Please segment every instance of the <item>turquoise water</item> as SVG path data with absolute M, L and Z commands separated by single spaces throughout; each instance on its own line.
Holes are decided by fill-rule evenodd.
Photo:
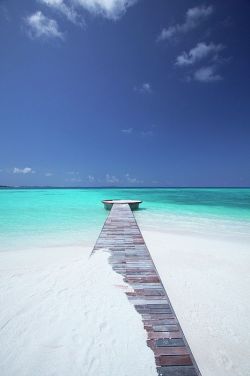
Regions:
M 5 250 L 37 246 L 41 247 L 80 244 L 92 246 L 100 231 L 107 214 L 100 202 L 103 199 L 143 199 L 142 209 L 135 214 L 139 224 L 143 229 L 147 229 L 193 233 L 215 233 L 231 237 L 241 237 L 250 240 L 250 189 L 181 189 L 149 188 L 131 189 L 122 189 L 0 189 L 0 250 Z

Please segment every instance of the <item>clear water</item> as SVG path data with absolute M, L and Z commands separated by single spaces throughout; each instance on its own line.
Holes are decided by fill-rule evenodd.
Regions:
M 140 210 L 135 213 L 139 225 L 144 229 L 163 230 L 169 232 L 175 231 L 179 232 L 223 235 L 236 239 L 240 237 L 250 241 L 250 189 L 190 189 L 143 188 L 135 189 L 126 188 L 121 189 L 0 189 L 0 250 L 7 250 L 37 246 L 42 247 L 78 244 L 93 246 L 108 213 L 102 208 L 101 199 L 142 199 L 143 203 Z

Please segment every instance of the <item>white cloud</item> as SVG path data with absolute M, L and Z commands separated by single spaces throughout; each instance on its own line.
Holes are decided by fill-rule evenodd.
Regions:
M 64 35 L 59 29 L 59 27 L 57 21 L 53 19 L 51 19 L 45 16 L 44 15 L 41 11 L 38 11 L 33 14 L 25 18 L 25 22 L 27 26 L 27 30 L 28 34 L 31 38 L 55 38 L 64 39 Z
M 82 182 L 82 179 L 79 177 L 71 177 L 73 178 L 65 179 L 65 181 L 66 181 L 74 183 Z
M 34 173 L 36 172 L 29 167 L 21 168 L 14 167 L 16 168 L 13 169 L 13 173 L 16 174 L 25 174 Z
M 223 79 L 222 78 L 219 74 L 216 73 L 216 67 L 214 66 L 207 66 L 199 69 L 194 73 L 193 78 L 194 80 L 205 83 L 218 81 Z
M 188 52 L 183 52 L 182 54 L 177 57 L 175 65 L 180 66 L 180 67 L 194 64 L 199 61 L 207 57 L 212 55 L 214 60 L 218 57 L 218 53 L 225 47 L 221 44 L 217 44 L 211 43 L 207 44 L 203 42 L 202 42 L 200 43 L 199 43 L 193 48 Z
M 158 38 L 158 41 L 167 40 L 169 40 L 179 34 L 183 34 L 199 26 L 202 22 L 203 21 L 213 13 L 213 6 L 209 6 L 201 5 L 203 6 L 198 6 L 187 10 L 184 23 L 171 26 L 167 28 L 163 28 Z
M 65 16 L 68 20 L 76 25 L 81 26 L 85 25 L 84 19 L 81 13 L 84 10 L 96 16 L 101 16 L 109 19 L 116 20 L 124 15 L 129 7 L 135 4 L 139 0 L 35 0 L 39 3 L 42 4 L 55 11 Z M 46 16 L 40 11 L 36 11 L 35 13 L 28 16 L 24 19 L 27 29 L 27 33 L 32 39 L 39 38 L 57 38 L 63 40 L 64 38 L 64 34 L 60 29 L 56 20 Z
M 4 18 L 5 20 L 5 21 L 9 22 L 10 20 L 10 16 L 9 12 L 7 8 L 4 4 L 0 4 L 0 18 Z
M 129 128 L 127 129 L 122 129 L 121 132 L 127 134 L 131 134 L 133 132 L 133 128 Z
M 72 175 L 79 175 L 80 174 L 79 171 L 70 171 L 68 172 L 67 173 L 67 174 Z
M 78 13 L 74 7 L 73 3 L 68 5 L 63 1 L 65 0 L 36 0 L 39 2 L 47 6 L 48 7 L 53 9 L 59 12 L 67 18 L 68 20 L 77 25 L 82 26 L 85 24 L 83 19 L 81 15 Z
M 185 24 L 189 25 L 190 28 L 190 24 L 195 23 L 195 24 L 200 21 L 209 16 L 213 13 L 214 9 L 212 5 L 207 6 L 203 5 L 199 6 L 192 8 L 189 9 L 186 14 L 186 20 Z
M 151 130 L 147 130 L 145 131 L 141 131 L 140 133 L 143 137 L 152 136 L 153 136 L 154 132 Z
M 146 82 L 144 83 L 140 86 L 136 86 L 134 87 L 134 91 L 139 92 L 143 94 L 148 94 L 152 93 L 152 88 L 150 83 Z
M 71 3 L 80 8 L 81 7 L 86 10 L 95 15 L 100 15 L 109 19 L 117 20 L 118 19 L 125 14 L 126 10 L 137 2 L 137 0 L 71 0 Z
M 91 184 L 92 183 L 95 181 L 95 177 L 91 175 L 88 175 L 88 180 Z
M 46 177 L 50 177 L 54 175 L 54 174 L 50 172 L 46 172 L 45 175 Z
M 111 175 L 107 173 L 105 177 L 107 183 L 113 184 L 118 183 L 119 183 L 119 179 L 115 176 Z
M 133 184 L 140 184 L 143 182 L 135 177 L 131 177 L 129 173 L 126 174 L 125 175 L 125 179 L 126 179 L 128 183 Z
M 79 171 L 69 171 L 68 170 L 67 175 L 70 175 L 70 177 L 65 179 L 65 181 L 75 183 L 82 182 L 82 177 L 81 179 Z

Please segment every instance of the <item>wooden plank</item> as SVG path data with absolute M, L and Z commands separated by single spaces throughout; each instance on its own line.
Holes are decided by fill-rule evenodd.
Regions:
M 198 376 L 198 374 L 194 366 L 170 366 L 168 367 L 157 367 L 157 371 L 159 376 Z
M 185 345 L 184 347 L 160 347 L 153 349 L 155 356 L 168 356 L 172 355 L 174 356 L 185 355 L 189 355 L 188 349 L 187 349 Z
M 155 345 L 158 347 L 162 347 L 171 346 L 171 347 L 176 346 L 180 347 L 181 346 L 185 346 L 185 344 L 183 340 L 184 339 L 160 339 L 156 341 Z
M 168 332 L 178 331 L 179 329 L 178 325 L 175 325 L 172 324 L 168 325 L 153 325 L 153 327 L 152 327 L 154 331 L 159 332 L 170 331 Z
M 192 365 L 192 361 L 190 356 L 189 355 L 171 356 L 173 355 L 167 356 L 163 355 L 163 356 L 156 357 L 156 364 L 159 366 L 187 366 Z
M 180 331 L 172 332 L 162 332 L 148 331 L 148 338 L 151 339 L 163 339 L 170 338 L 168 339 L 178 338 L 182 338 L 183 336 L 181 332 Z
M 176 324 L 177 322 L 176 318 L 172 318 L 170 319 L 155 319 L 157 320 L 153 319 L 149 320 L 143 319 L 143 321 L 144 325 L 148 325 L 152 327 L 154 325 L 163 325 Z

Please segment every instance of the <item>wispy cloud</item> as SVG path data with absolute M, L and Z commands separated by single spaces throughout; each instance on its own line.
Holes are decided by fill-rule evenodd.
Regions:
M 82 179 L 79 177 L 71 177 L 73 178 L 69 178 L 65 179 L 65 181 L 73 183 L 78 183 L 82 182 Z
M 9 22 L 10 21 L 10 17 L 9 12 L 7 8 L 4 4 L 0 4 L 0 18 L 2 18 L 2 16 L 5 20 L 5 21 Z
M 33 39 L 38 38 L 42 38 L 46 39 L 49 38 L 57 38 L 62 40 L 64 39 L 64 35 L 59 29 L 59 27 L 57 21 L 53 19 L 47 17 L 40 11 L 38 11 L 33 14 L 30 15 L 25 18 L 25 23 L 27 27 L 27 32 L 29 36 Z
M 142 184 L 143 182 L 143 181 L 135 177 L 130 176 L 129 172 L 128 174 L 127 172 L 125 175 L 125 180 L 130 184 Z
M 54 11 L 66 17 L 67 20 L 78 26 L 84 27 L 85 23 L 83 15 L 84 11 L 96 16 L 100 16 L 115 21 L 122 17 L 126 12 L 128 8 L 135 4 L 139 0 L 35 0 L 39 4 L 45 6 L 49 9 Z M 57 20 L 50 18 L 44 14 L 41 10 L 37 10 L 36 12 L 24 18 L 25 25 L 25 29 L 29 37 L 33 39 L 39 38 L 46 39 L 59 39 L 64 40 L 66 34 L 60 30 Z
M 12 170 L 13 174 L 24 174 L 24 175 L 26 174 L 35 173 L 35 172 L 32 168 L 28 167 L 21 168 L 15 167 L 14 166 L 13 172 Z
M 121 132 L 125 134 L 129 134 L 133 133 L 133 128 L 129 128 L 127 129 L 122 129 Z
M 187 81 L 193 81 L 193 80 L 201 82 L 206 83 L 214 82 L 222 80 L 222 76 L 218 72 L 219 66 L 229 60 L 221 57 L 220 52 L 226 47 L 221 44 L 208 43 L 200 42 L 193 48 L 188 52 L 184 52 L 178 56 L 176 60 L 175 65 L 182 68 L 189 67 L 201 62 L 204 65 L 195 70 L 192 68 L 187 77 Z
M 93 183 L 95 181 L 95 177 L 92 175 L 88 175 L 87 180 L 88 178 L 89 183 Z
M 144 94 L 148 94 L 152 93 L 152 88 L 150 83 L 146 82 L 144 83 L 139 86 L 134 86 L 134 91 Z
M 71 177 L 66 178 L 65 181 L 74 183 L 78 183 L 82 182 L 82 178 L 80 177 L 80 173 L 81 172 L 77 171 L 71 170 L 73 171 L 69 171 L 65 173 Z
M 208 57 L 211 56 L 214 60 L 218 59 L 218 53 L 225 48 L 222 44 L 217 44 L 211 43 L 207 44 L 203 42 L 199 43 L 193 48 L 188 52 L 184 52 L 177 57 L 176 61 L 176 65 L 181 67 L 195 64 L 203 59 Z
M 210 65 L 212 66 L 208 66 L 202 67 L 196 71 L 193 75 L 193 79 L 200 82 L 207 83 L 214 82 L 222 80 L 222 76 L 217 73 L 217 67 L 214 65 Z
M 68 5 L 63 1 L 65 0 L 36 0 L 40 3 L 60 13 L 65 16 L 68 20 L 76 25 L 80 26 L 84 26 L 85 23 L 83 18 L 77 11 L 74 7 L 74 3 L 72 0 Z
M 110 175 L 108 172 L 105 177 L 106 183 L 110 184 L 114 184 L 119 183 L 120 179 L 113 175 Z
M 176 24 L 171 26 L 167 28 L 163 28 L 160 34 L 157 39 L 158 41 L 169 40 L 175 37 L 180 34 L 184 34 L 197 27 L 206 19 L 212 14 L 214 10 L 213 6 L 209 5 L 209 6 L 208 6 L 203 5 L 199 6 L 188 9 L 185 16 L 185 21 L 181 24 Z
M 149 137 L 154 135 L 154 132 L 151 130 L 144 130 L 146 131 L 142 131 L 140 132 L 141 136 L 145 137 Z
M 91 13 L 95 15 L 100 15 L 104 17 L 109 19 L 116 20 L 118 19 L 125 14 L 128 8 L 133 5 L 138 1 L 136 0 L 71 0 L 70 2 L 76 6 L 80 8 L 81 7 Z
M 54 175 L 54 174 L 50 172 L 46 172 L 44 175 L 47 177 L 50 177 Z
M 151 124 L 151 128 L 142 130 L 132 128 L 122 129 L 121 132 L 125 134 L 129 135 L 133 133 L 136 136 L 141 136 L 146 137 L 153 136 L 155 133 L 155 129 L 157 126 L 153 124 L 152 126 Z
M 79 175 L 80 174 L 79 171 L 68 171 L 67 174 L 72 175 Z

